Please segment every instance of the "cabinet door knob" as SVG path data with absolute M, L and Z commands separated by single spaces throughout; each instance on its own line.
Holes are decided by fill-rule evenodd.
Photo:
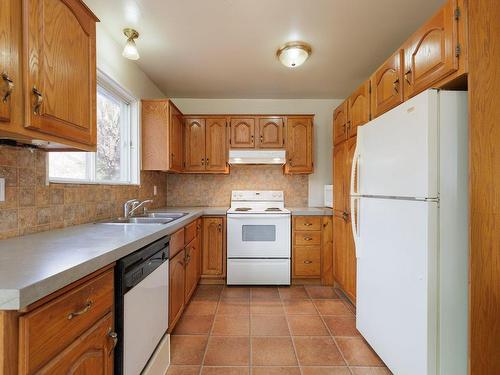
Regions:
M 313 262 L 309 260 L 305 260 L 304 263 L 305 264 L 310 264 Z
M 33 113 L 36 115 L 40 115 L 41 113 L 41 108 L 43 101 L 43 95 L 41 91 L 39 91 L 36 87 L 32 87 L 32 92 L 35 96 L 35 102 L 33 108 Z
M 410 67 L 405 73 L 404 76 L 405 79 L 409 86 L 410 84 L 411 86 L 411 79 L 409 78 L 412 73 L 412 71 Z
M 8 98 L 11 96 L 14 86 L 13 80 L 6 74 L 8 73 L 2 73 L 1 77 L 4 82 L 4 87 L 5 87 L 3 91 L 2 102 L 7 102 Z
M 108 337 L 112 340 L 113 344 L 113 345 L 108 355 L 112 355 L 111 354 L 117 345 L 118 341 L 118 335 L 117 333 L 110 330 L 108 334 Z
M 209 158 L 206 158 L 205 162 L 206 166 L 209 166 Z
M 202 158 L 201 161 L 201 165 L 204 165 L 204 158 Z
M 399 92 L 399 78 L 395 78 L 397 79 L 393 82 L 393 87 L 395 94 L 398 94 Z
M 304 223 L 304 225 L 308 227 L 313 225 L 311 224 L 313 223 L 306 222 L 308 223 Z
M 310 241 L 313 239 L 310 237 L 304 237 L 304 240 L 306 241 Z
M 220 232 L 222 229 L 222 225 L 220 224 L 218 224 L 218 231 Z

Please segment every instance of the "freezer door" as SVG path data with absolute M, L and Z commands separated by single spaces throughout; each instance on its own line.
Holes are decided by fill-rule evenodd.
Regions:
M 356 322 L 357 328 L 394 374 L 417 375 L 436 375 L 437 320 L 437 286 L 436 282 L 437 256 L 437 228 L 438 208 L 436 203 L 429 202 L 371 198 L 358 198 L 357 253 L 357 311 Z
M 357 192 L 352 190 L 350 194 L 378 196 L 430 198 L 438 197 L 438 94 L 436 90 L 428 90 L 411 99 L 358 129 L 357 145 L 353 163 L 353 169 L 358 168 L 355 177 L 357 183 L 352 184 L 353 189 L 357 188 Z

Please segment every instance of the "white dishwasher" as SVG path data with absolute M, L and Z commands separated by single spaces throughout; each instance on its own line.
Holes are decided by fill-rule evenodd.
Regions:
M 136 375 L 142 372 L 150 359 L 162 340 L 168 328 L 168 309 L 169 251 L 168 246 L 170 237 L 165 237 L 121 259 L 117 263 L 115 277 L 115 307 L 116 313 L 115 324 L 119 339 L 115 355 L 115 374 Z M 156 360 L 166 360 L 165 367 L 169 360 L 168 356 L 155 356 Z

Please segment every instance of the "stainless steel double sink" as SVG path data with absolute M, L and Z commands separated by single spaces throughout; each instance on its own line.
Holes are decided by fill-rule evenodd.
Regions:
M 141 224 L 167 224 L 179 219 L 187 215 L 189 213 L 167 212 L 152 212 L 145 215 L 139 216 L 127 217 L 129 218 L 122 217 L 111 219 L 105 220 L 98 223 L 104 224 L 132 224 L 136 225 Z

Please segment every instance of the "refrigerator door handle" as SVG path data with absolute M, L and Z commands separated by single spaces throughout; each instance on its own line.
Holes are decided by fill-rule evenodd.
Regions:
M 350 195 L 356 195 L 359 193 L 360 189 L 360 169 L 359 171 L 360 165 L 360 160 L 361 156 L 359 152 L 359 143 L 357 142 L 355 150 L 351 167 L 350 186 Z
M 360 236 L 360 230 L 359 215 L 360 207 L 359 202 L 360 198 L 358 197 L 351 196 L 351 203 L 350 207 L 351 211 L 351 224 L 354 242 L 355 248 L 355 252 L 356 258 L 361 258 L 359 242 Z

